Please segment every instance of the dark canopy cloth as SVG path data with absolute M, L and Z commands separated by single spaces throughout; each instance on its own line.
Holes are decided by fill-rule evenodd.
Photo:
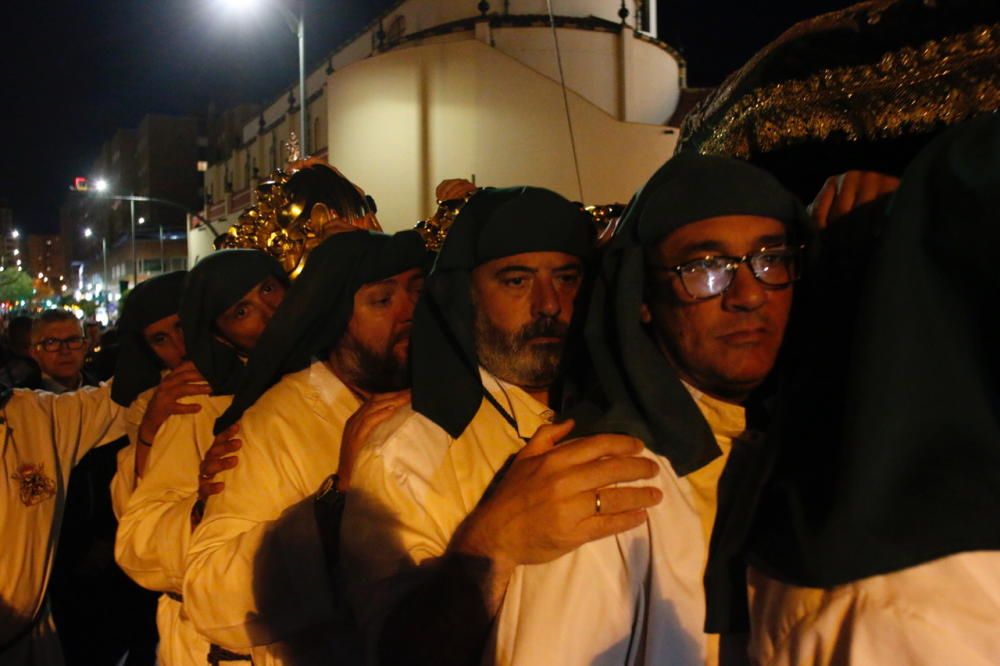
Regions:
M 958 552 L 1000 549 L 1000 317 L 1000 276 L 994 264 L 1000 238 L 1000 117 L 994 115 L 971 120 L 931 142 L 905 173 L 850 310 L 824 307 L 824 297 L 838 299 L 838 274 L 820 284 L 800 339 L 804 358 L 792 370 L 771 438 L 776 457 L 772 476 L 763 496 L 749 547 L 749 563 L 773 578 L 800 586 L 828 587 L 907 568 Z
M 307 367 L 313 357 L 323 354 L 342 337 L 352 316 L 355 294 L 362 285 L 383 280 L 411 269 L 428 265 L 431 257 L 416 231 L 403 231 L 392 235 L 361 230 L 339 233 L 329 237 L 313 250 L 308 261 L 258 342 L 261 353 L 251 353 L 244 378 L 231 405 L 216 422 L 215 429 L 217 433 L 237 422 L 259 397 L 284 375 Z
M 708 464 L 721 453 L 709 427 L 677 373 L 640 321 L 645 269 L 644 247 L 649 247 L 681 227 L 700 220 L 727 215 L 752 215 L 774 218 L 785 223 L 793 237 L 801 239 L 805 229 L 805 212 L 800 202 L 767 173 L 738 159 L 687 153 L 674 156 L 654 174 L 633 199 L 623 217 L 619 233 L 606 250 L 594 288 L 585 329 L 586 344 L 604 397 L 594 405 L 579 408 L 579 432 L 618 432 L 641 438 L 650 449 L 668 458 L 677 474 L 683 476 Z
M 127 296 L 118 322 L 119 348 L 111 394 L 113 400 L 124 407 L 130 405 L 140 393 L 158 385 L 163 365 L 144 339 L 142 333 L 147 326 L 179 312 L 181 296 L 187 273 L 186 271 L 177 271 L 154 277 L 138 284 Z
M 474 268 L 491 260 L 528 252 L 562 252 L 587 260 L 593 252 L 593 225 L 580 206 L 549 190 L 534 187 L 486 188 L 475 193 L 461 210 L 450 230 L 425 285 L 424 296 L 416 308 L 412 337 L 413 407 L 457 439 L 474 417 L 484 399 L 473 333 L 474 313 L 471 297 L 471 273 Z
M 239 352 L 233 347 L 221 341 L 215 325 L 215 319 L 258 284 L 270 276 L 287 285 L 287 278 L 279 263 L 267 253 L 257 250 L 232 249 L 218 251 L 203 258 L 190 270 L 182 296 L 180 313 L 188 357 L 210 384 L 215 395 L 233 395 L 242 382 L 244 371 L 244 363 Z
M 852 169 L 870 170 L 899 175 L 927 142 L 949 126 L 1000 108 L 1000 4 L 993 0 L 879 0 L 859 4 L 796 24 L 735 72 L 683 120 L 680 150 L 738 157 L 764 167 L 807 202 L 815 196 L 826 177 Z

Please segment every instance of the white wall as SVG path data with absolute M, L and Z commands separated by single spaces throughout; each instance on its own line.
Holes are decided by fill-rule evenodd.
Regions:
M 476 176 L 477 184 L 501 186 L 527 184 L 549 187 L 574 200 L 579 198 L 561 92 L 558 83 L 479 41 L 436 44 L 381 55 L 341 69 L 327 80 L 327 98 L 330 117 L 329 161 L 376 198 L 383 227 L 393 230 L 409 227 L 434 209 L 433 188 L 442 178 Z M 586 203 L 624 202 L 673 151 L 676 139 L 661 126 L 623 123 L 572 92 L 570 102 L 580 161 Z

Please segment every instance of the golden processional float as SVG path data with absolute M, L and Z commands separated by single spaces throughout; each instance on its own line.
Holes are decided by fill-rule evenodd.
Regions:
M 373 199 L 330 164 L 314 158 L 299 159 L 296 136 L 292 132 L 286 146 L 289 156 L 288 167 L 275 171 L 255 188 L 253 205 L 241 214 L 236 223 L 214 240 L 215 249 L 236 248 L 263 250 L 275 257 L 293 281 L 300 274 L 310 253 L 327 238 L 337 233 L 359 229 L 381 231 L 376 205 Z M 473 189 L 461 198 L 439 201 L 437 209 L 431 217 L 418 221 L 414 228 L 419 233 L 428 249 L 435 252 L 440 249 L 452 225 L 465 204 L 477 190 Z M 613 234 L 624 208 L 622 204 L 587 206 L 580 205 L 593 221 L 598 244 L 603 244 Z

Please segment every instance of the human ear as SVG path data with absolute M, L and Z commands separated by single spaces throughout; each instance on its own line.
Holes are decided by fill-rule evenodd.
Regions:
M 331 213 L 326 204 L 320 203 L 315 203 L 311 209 L 309 218 L 312 226 L 317 229 L 321 229 L 329 223 L 332 217 Z

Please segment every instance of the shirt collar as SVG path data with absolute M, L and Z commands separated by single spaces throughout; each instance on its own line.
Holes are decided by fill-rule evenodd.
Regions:
M 82 372 L 78 378 L 78 382 L 76 388 L 68 388 L 51 376 L 46 373 L 43 373 L 41 382 L 43 390 L 58 394 L 73 391 L 83 387 L 83 377 Z
M 530 439 L 541 425 L 552 423 L 555 418 L 555 412 L 519 387 L 508 382 L 501 380 L 480 366 L 480 374 L 482 385 L 496 399 L 499 404 L 511 413 L 517 425 L 518 437 Z
M 690 394 L 715 435 L 734 438 L 742 434 L 746 428 L 745 408 L 740 405 L 724 401 L 709 395 L 699 390 L 682 380 L 684 386 Z
M 308 391 L 306 399 L 312 409 L 319 415 L 326 419 L 332 405 L 341 405 L 353 411 L 360 407 L 361 402 L 355 395 L 329 368 L 322 360 L 316 360 L 309 366 L 307 379 Z

